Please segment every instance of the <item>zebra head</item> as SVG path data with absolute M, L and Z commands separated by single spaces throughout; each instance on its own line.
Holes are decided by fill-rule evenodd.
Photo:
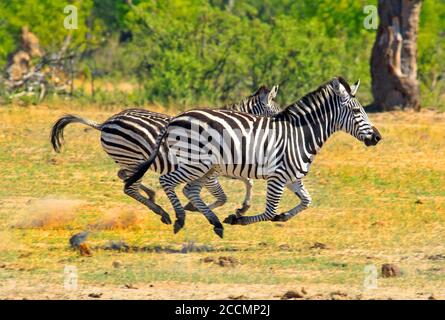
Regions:
M 332 80 L 332 85 L 334 92 L 338 97 L 339 107 L 340 110 L 339 115 L 339 129 L 340 129 L 352 135 L 360 141 L 364 142 L 366 146 L 374 146 L 382 139 L 380 132 L 373 126 L 366 113 L 363 107 L 355 96 L 360 84 L 360 79 L 351 87 L 343 78 L 339 77 Z
M 276 97 L 278 92 L 279 86 L 280 85 L 276 85 L 271 88 L 273 89 L 268 89 L 267 87 L 263 85 L 250 97 L 252 98 L 256 98 L 264 111 L 262 115 L 271 116 L 281 111 L 281 107 L 274 100 Z
M 235 110 L 241 112 L 249 113 L 254 115 L 261 116 L 265 116 L 269 117 L 281 112 L 281 108 L 274 100 L 278 92 L 278 85 L 276 85 L 270 90 L 264 85 L 259 88 L 253 94 L 237 103 L 224 106 L 222 109 Z

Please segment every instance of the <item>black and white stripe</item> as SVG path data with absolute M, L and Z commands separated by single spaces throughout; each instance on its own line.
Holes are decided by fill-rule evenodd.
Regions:
M 156 138 L 166 126 L 171 118 L 167 115 L 140 109 L 129 109 L 116 114 L 101 124 L 75 115 L 67 115 L 59 119 L 52 128 L 51 141 L 55 150 L 59 152 L 63 142 L 63 130 L 69 123 L 81 123 L 101 131 L 101 142 L 104 150 L 121 168 L 117 175 L 123 180 L 133 174 L 138 165 L 150 157 L 156 144 Z M 278 86 L 274 86 L 271 91 L 263 86 L 251 96 L 235 104 L 226 106 L 225 108 L 260 115 L 271 115 L 280 111 L 279 107 L 273 100 L 278 92 Z M 169 216 L 154 200 L 155 192 L 138 181 L 130 187 L 125 187 L 123 192 L 145 205 L 157 214 L 161 215 L 161 220 L 165 223 L 171 223 Z M 214 174 L 201 183 L 205 186 L 217 200 L 208 207 L 215 208 L 224 204 L 227 198 L 217 179 L 218 175 Z M 162 145 L 156 156 L 151 169 L 161 174 L 167 173 L 174 170 L 177 166 L 169 161 L 166 147 Z M 252 184 L 250 180 L 242 178 L 246 185 L 246 196 L 242 208 L 238 209 L 240 213 L 245 211 L 250 207 L 251 190 Z M 189 203 L 186 207 L 187 210 L 197 210 Z M 140 190 L 144 192 L 146 196 L 141 195 Z
M 302 178 L 307 175 L 314 157 L 326 141 L 334 132 L 342 130 L 362 141 L 368 146 L 377 144 L 381 137 L 377 129 L 372 126 L 363 108 L 355 97 L 360 82 L 351 87 L 341 78 L 336 78 L 308 94 L 273 117 L 260 117 L 234 111 L 220 110 L 190 110 L 172 119 L 168 127 L 158 139 L 158 144 L 165 140 L 170 151 L 175 150 L 174 155 L 178 163 L 176 169 L 159 177 L 161 184 L 173 205 L 176 213 L 175 232 L 184 226 L 184 211 L 175 192 L 175 187 L 181 183 L 187 183 L 186 196 L 208 219 L 220 237 L 223 233 L 223 227 L 215 215 L 200 198 L 201 180 L 210 174 L 218 173 L 239 178 L 267 179 L 266 209 L 264 213 L 253 216 L 230 215 L 224 222 L 244 225 L 265 220 L 286 221 L 309 206 L 311 199 L 302 182 Z M 202 135 L 193 135 L 192 131 L 213 132 L 212 141 L 217 141 L 211 151 L 210 156 L 204 160 L 193 153 L 194 147 L 202 142 Z M 276 211 L 285 187 L 289 188 L 302 202 L 288 212 L 276 215 Z M 152 163 L 154 155 L 151 156 L 127 182 L 127 186 L 140 178 Z M 188 137 L 189 148 L 177 148 L 178 136 Z M 225 147 L 228 139 L 231 143 L 229 147 Z

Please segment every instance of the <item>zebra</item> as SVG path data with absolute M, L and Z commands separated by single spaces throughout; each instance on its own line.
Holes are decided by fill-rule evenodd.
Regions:
M 172 119 L 167 127 L 157 139 L 156 151 L 165 139 L 171 154 L 173 149 L 182 151 L 175 154 L 178 164 L 175 170 L 160 176 L 160 182 L 173 206 L 176 215 L 175 230 L 184 227 L 185 217 L 184 210 L 175 192 L 175 187 L 181 183 L 187 183 L 184 192 L 187 197 L 207 218 L 214 228 L 214 232 L 222 238 L 223 226 L 213 212 L 201 199 L 199 193 L 202 187 L 201 181 L 214 172 L 238 178 L 265 179 L 267 183 L 266 206 L 264 213 L 252 216 L 244 216 L 237 214 L 230 214 L 223 223 L 245 225 L 262 221 L 287 221 L 311 205 L 311 197 L 301 179 L 306 176 L 315 156 L 329 137 L 336 131 L 345 131 L 368 146 L 375 146 L 382 138 L 378 130 L 373 126 L 363 108 L 355 96 L 360 84 L 360 80 L 351 86 L 341 77 L 336 77 L 321 86 L 285 108 L 279 113 L 269 118 L 240 113 L 235 111 L 202 109 L 187 111 Z M 203 143 L 202 134 L 193 137 L 194 130 L 201 132 L 211 132 L 216 147 L 209 146 L 209 156 L 190 161 L 194 157 L 193 150 L 194 145 Z M 300 199 L 300 203 L 289 211 L 279 214 L 276 211 L 285 187 L 289 189 Z M 156 155 L 155 151 L 149 159 L 140 166 L 134 175 L 125 181 L 128 186 L 140 179 L 151 165 Z M 176 149 L 179 137 L 187 137 L 189 145 L 183 148 Z M 234 147 L 225 147 L 225 139 L 229 140 Z
M 123 180 L 130 176 L 138 165 L 149 157 L 152 152 L 156 137 L 168 123 L 170 116 L 141 109 L 127 109 L 111 117 L 101 124 L 75 115 L 66 115 L 57 120 L 51 130 L 51 142 L 55 152 L 60 152 L 63 142 L 63 130 L 69 123 L 80 123 L 101 131 L 101 143 L 104 150 L 121 168 L 118 172 L 118 177 Z M 261 86 L 255 93 L 235 104 L 227 105 L 223 108 L 229 110 L 237 110 L 241 112 L 270 116 L 282 110 L 274 100 L 278 91 L 278 84 L 270 90 L 265 86 Z M 146 206 L 155 213 L 161 216 L 161 221 L 166 224 L 172 224 L 167 212 L 161 207 L 155 203 L 155 191 L 147 187 L 139 181 L 130 187 L 124 187 L 124 193 Z M 218 175 L 214 174 L 206 179 L 203 184 L 217 200 L 208 207 L 215 208 L 226 203 L 227 198 L 217 179 Z M 175 165 L 168 161 L 166 149 L 162 149 L 156 158 L 152 169 L 158 173 L 164 174 L 173 170 Z M 246 184 L 246 195 L 242 207 L 236 210 L 241 214 L 248 210 L 250 206 L 252 183 L 250 179 L 240 178 Z M 190 211 L 197 211 L 190 202 L 185 208 Z M 140 190 L 144 192 L 146 196 L 141 195 Z

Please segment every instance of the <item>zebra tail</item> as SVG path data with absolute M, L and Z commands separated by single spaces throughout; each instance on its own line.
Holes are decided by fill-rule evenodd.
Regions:
M 164 128 L 162 132 L 160 133 L 156 139 L 154 149 L 149 158 L 138 166 L 133 174 L 125 180 L 125 188 L 129 188 L 133 184 L 141 179 L 148 170 L 153 163 L 157 156 L 159 152 L 163 140 L 167 134 L 168 130 L 169 122 Z
M 63 144 L 64 137 L 63 136 L 63 131 L 66 126 L 71 123 L 81 123 L 91 127 L 98 130 L 101 130 L 101 125 L 91 120 L 87 119 L 74 115 L 70 115 L 68 114 L 58 119 L 51 129 L 51 133 L 50 137 L 53 148 L 56 152 L 60 152 L 61 148 Z

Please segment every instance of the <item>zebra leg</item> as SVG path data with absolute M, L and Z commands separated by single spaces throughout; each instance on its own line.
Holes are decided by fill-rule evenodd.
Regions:
M 234 214 L 228 216 L 224 221 L 224 223 L 245 225 L 255 223 L 257 222 L 270 220 L 274 217 L 280 201 L 284 190 L 285 184 L 282 180 L 276 177 L 272 177 L 267 180 L 266 208 L 265 213 L 253 216 L 243 216 L 239 217 Z
M 252 192 L 253 181 L 251 179 L 245 178 L 240 178 L 244 183 L 246 187 L 246 194 L 241 208 L 238 208 L 236 211 L 236 216 L 238 217 L 243 216 L 245 212 L 247 212 L 250 207 L 251 204 Z
M 203 184 L 216 199 L 216 201 L 208 206 L 208 208 L 212 210 L 216 208 L 224 205 L 227 201 L 227 197 L 224 191 L 217 178 L 218 178 L 219 173 L 217 172 L 213 172 L 213 173 L 204 177 Z
M 189 201 L 184 207 L 184 210 L 192 212 L 199 212 L 199 210 L 192 204 L 193 203 Z
M 162 209 L 161 207 L 154 203 L 154 196 L 155 192 L 152 190 L 142 185 L 140 181 L 134 184 L 129 188 L 124 188 L 124 193 L 147 207 L 155 213 L 161 216 L 161 221 L 166 224 L 171 224 L 171 220 L 169 214 Z M 118 177 L 123 180 L 128 176 L 128 170 L 122 169 L 118 171 Z M 148 198 L 143 197 L 138 190 L 141 189 L 147 194 Z
M 159 180 L 161 185 L 168 197 L 175 211 L 176 219 L 174 226 L 174 233 L 178 233 L 180 229 L 182 229 L 185 223 L 185 211 L 180 202 L 175 191 L 175 187 L 181 182 L 170 179 L 170 172 L 165 175 L 161 176 Z
M 145 186 L 141 183 L 139 183 L 139 185 L 140 189 L 144 191 L 147 195 L 148 199 L 154 202 L 155 200 L 155 191 Z M 122 180 L 124 180 L 130 176 L 132 174 L 126 169 L 122 169 L 118 171 L 118 177 Z
M 147 187 L 141 183 L 140 185 L 140 189 L 144 191 L 147 195 L 148 199 L 154 202 L 155 202 L 155 196 L 156 194 L 154 190 Z
M 299 213 L 304 210 L 309 206 L 311 202 L 311 198 L 308 192 L 305 188 L 301 180 L 297 180 L 297 181 L 287 186 L 293 192 L 300 198 L 301 202 L 295 207 L 287 212 L 280 214 L 274 216 L 272 221 L 287 221 Z
M 205 177 L 204 180 L 197 180 L 191 183 L 186 184 L 183 190 L 184 194 L 197 209 L 205 215 L 210 224 L 214 226 L 214 231 L 219 237 L 223 238 L 223 227 L 217 216 L 213 213 L 210 207 L 205 204 L 201 198 L 200 194 L 203 186 L 206 181 Z
M 171 224 L 171 220 L 169 214 L 165 211 L 158 205 L 153 202 L 153 201 L 142 196 L 139 191 L 140 186 L 140 182 L 137 182 L 128 188 L 124 186 L 124 193 L 129 196 L 148 207 L 151 210 L 155 213 L 161 216 L 161 221 L 166 224 Z
M 162 175 L 159 179 L 161 185 L 168 197 L 175 211 L 176 216 L 176 220 L 174 224 L 174 233 L 178 233 L 180 229 L 182 229 L 185 223 L 185 211 L 175 191 L 176 186 L 182 183 L 187 183 L 201 178 L 206 175 L 210 168 L 202 164 L 200 165 L 188 166 L 184 164 L 178 168 L 171 172 Z
M 223 189 L 218 180 L 219 173 L 212 170 L 212 173 L 208 174 L 201 179 L 201 182 L 216 199 L 217 200 L 208 206 L 211 210 L 224 205 L 227 201 L 227 197 Z M 190 211 L 200 211 L 194 206 L 192 202 L 189 202 L 184 208 L 185 210 Z

